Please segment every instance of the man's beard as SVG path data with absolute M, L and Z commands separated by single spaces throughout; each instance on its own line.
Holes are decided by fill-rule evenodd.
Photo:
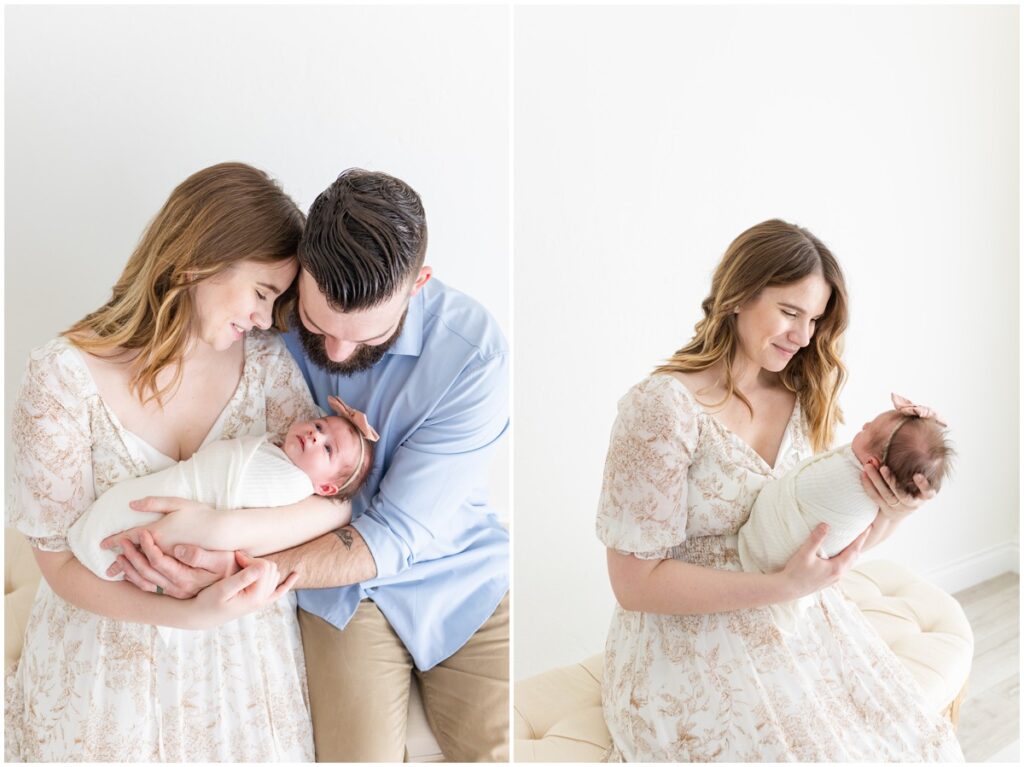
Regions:
M 408 309 L 404 311 L 393 334 L 381 344 L 374 345 L 360 344 L 350 356 L 341 362 L 332 361 L 326 351 L 325 336 L 313 333 L 306 328 L 298 314 L 297 303 L 290 318 L 291 325 L 296 327 L 302 344 L 307 356 L 313 364 L 329 373 L 343 375 L 349 375 L 369 369 L 379 362 L 390 348 L 394 345 L 401 334 Z

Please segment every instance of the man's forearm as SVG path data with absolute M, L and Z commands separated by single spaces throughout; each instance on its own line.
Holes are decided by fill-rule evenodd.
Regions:
M 348 501 L 341 503 L 314 495 L 296 504 L 274 508 L 247 508 L 214 512 L 214 523 L 204 531 L 200 540 L 180 541 L 198 544 L 210 549 L 229 550 L 241 549 L 253 556 L 262 557 L 272 552 L 280 551 L 309 542 L 348 523 L 351 517 L 351 506 Z
M 277 563 L 279 571 L 284 575 L 296 570 L 300 576 L 294 588 L 328 588 L 352 584 L 376 577 L 377 571 L 373 557 L 362 536 L 352 526 L 346 526 L 307 543 L 264 557 Z

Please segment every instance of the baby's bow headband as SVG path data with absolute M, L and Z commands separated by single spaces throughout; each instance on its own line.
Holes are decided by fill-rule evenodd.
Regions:
M 900 415 L 911 417 L 916 417 L 935 420 L 937 424 L 944 427 L 949 426 L 939 416 L 934 410 L 926 406 L 916 404 L 907 399 L 892 392 L 891 396 L 894 408 Z
M 336 396 L 330 395 L 328 399 L 328 403 L 336 415 L 345 419 L 354 427 L 361 437 L 359 442 L 360 452 L 357 464 L 349 478 L 338 488 L 338 492 L 344 489 L 354 481 L 361 471 L 365 457 L 365 448 L 364 441 L 375 442 L 379 441 L 379 435 L 373 427 L 369 425 L 366 414 L 349 406 Z
M 337 396 L 332 395 L 328 397 L 328 403 L 337 415 L 347 420 L 353 425 L 363 438 L 372 442 L 377 442 L 379 439 L 379 435 L 369 423 L 366 414 L 351 407 L 345 403 Z

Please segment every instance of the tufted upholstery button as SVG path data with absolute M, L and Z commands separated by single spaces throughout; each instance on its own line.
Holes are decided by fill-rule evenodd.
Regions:
M 943 712 L 955 722 L 959 704 L 963 696 L 973 654 L 973 633 L 957 600 L 897 563 L 873 561 L 860 564 L 839 583 L 844 593 L 854 602 L 912 674 L 935 710 Z M 611 743 L 601 712 L 601 678 L 604 657 L 598 654 L 581 663 L 554 669 L 515 684 L 514 744 L 516 761 L 582 762 L 599 760 Z
M 596 762 L 611 744 L 603 719 L 600 688 L 603 663 L 603 655 L 596 655 L 580 663 L 548 671 L 517 685 L 514 711 L 515 757 L 516 761 L 573 762 Z
M 882 637 L 909 669 L 937 710 L 943 710 L 952 703 L 965 684 L 973 655 L 973 633 L 960 605 L 953 597 L 896 563 L 878 560 L 863 563 L 849 573 L 840 584 L 845 594 L 857 604 Z

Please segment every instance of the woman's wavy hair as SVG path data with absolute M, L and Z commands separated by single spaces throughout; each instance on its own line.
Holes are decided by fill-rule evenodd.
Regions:
M 753 414 L 751 403 L 736 387 L 732 375 L 732 365 L 738 350 L 735 309 L 757 296 L 765 287 L 792 284 L 816 272 L 833 288 L 825 310 L 817 324 L 810 344 L 797 352 L 780 374 L 783 385 L 798 396 L 815 453 L 828 448 L 833 442 L 837 425 L 843 422 L 838 396 L 847 375 L 841 359 L 842 337 L 848 322 L 848 302 L 844 276 L 831 251 L 808 230 L 778 219 L 772 219 L 758 224 L 741 233 L 730 245 L 714 272 L 710 294 L 702 301 L 703 318 L 696 325 L 693 339 L 655 370 L 656 374 L 705 370 L 724 360 L 725 396 L 718 406 L 735 394 Z
M 133 351 L 130 390 L 144 402 L 156 399 L 158 403 L 181 382 L 181 361 L 197 329 L 193 287 L 241 262 L 276 263 L 295 256 L 306 218 L 291 198 L 264 172 L 243 163 L 221 163 L 196 172 L 179 185 L 147 227 L 115 286 L 109 301 L 62 333 L 79 348 L 98 356 L 114 356 L 126 350 Z M 282 331 L 295 299 L 295 281 L 274 305 L 273 326 Z M 174 376 L 165 386 L 157 387 L 157 376 L 167 367 L 175 368 Z

